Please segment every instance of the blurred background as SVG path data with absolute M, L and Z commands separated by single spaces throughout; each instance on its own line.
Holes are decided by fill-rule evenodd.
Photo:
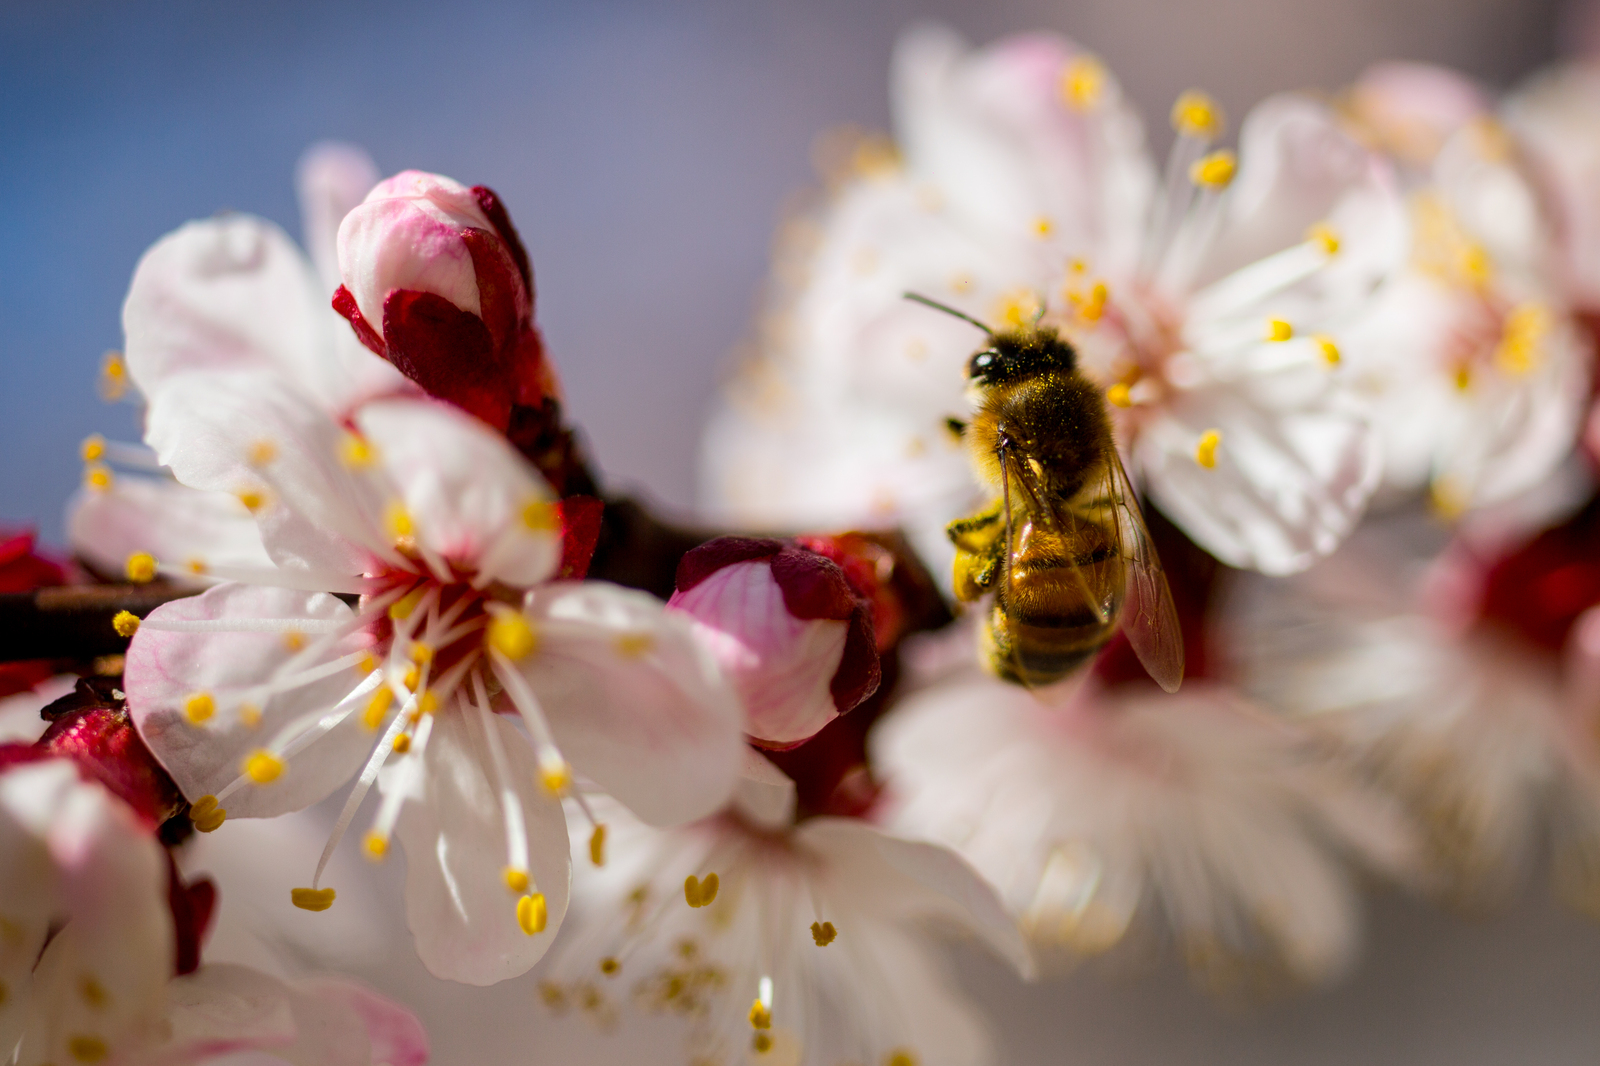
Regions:
M 887 60 L 896 31 L 917 18 L 945 20 L 976 41 L 1035 27 L 1066 31 L 1103 55 L 1143 110 L 1161 147 L 1169 102 L 1185 87 L 1207 88 L 1237 117 L 1264 94 L 1284 88 L 1335 89 L 1373 61 L 1404 57 L 1448 63 L 1505 88 L 1575 43 L 1577 18 L 1557 0 L 991 0 L 980 5 L 941 0 L 646 0 L 317 3 L 96 3 L 5 1 L 0 18 L 0 524 L 31 524 L 59 544 L 62 506 L 79 478 L 78 441 L 91 432 L 136 439 L 138 411 L 100 403 L 93 387 L 102 351 L 120 346 L 119 307 L 137 257 L 152 241 L 188 219 L 228 208 L 263 215 L 299 234 L 291 173 L 301 150 L 322 137 L 364 144 L 386 172 L 414 166 L 493 186 L 508 204 L 536 262 L 539 318 L 564 378 L 572 411 L 609 477 L 678 510 L 692 506 L 698 425 L 759 297 L 770 236 L 786 202 L 812 182 L 808 151 L 818 131 L 845 122 L 885 127 Z M 1466 919 L 1393 899 L 1377 899 L 1366 964 L 1338 988 L 1247 1009 L 1223 1007 L 1190 990 L 1175 966 L 1110 976 L 1092 972 L 1027 988 L 977 956 L 957 955 L 966 984 L 992 1011 L 1005 1063 L 1591 1063 L 1600 1039 L 1600 930 L 1556 909 L 1537 886 L 1510 913 Z M 409 1001 L 434 1031 L 438 1061 L 678 1062 L 675 1043 L 591 1042 L 577 1024 L 544 1021 L 526 980 L 483 992 L 430 982 L 394 933 L 399 962 L 369 951 L 361 971 Z

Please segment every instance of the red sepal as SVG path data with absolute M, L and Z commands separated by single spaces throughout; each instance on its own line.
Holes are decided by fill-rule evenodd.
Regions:
M 1488 567 L 1480 601 L 1481 620 L 1509 629 L 1539 647 L 1558 652 L 1563 647 L 1578 617 L 1590 608 L 1600 604 L 1600 497 L 1596 497 L 1567 521 L 1543 532 Z
M 332 298 L 332 308 L 350 323 L 359 340 L 369 349 L 381 357 L 387 358 L 388 354 L 382 338 L 363 316 L 353 295 L 344 285 L 340 285 Z
M 202 948 L 215 912 L 217 892 L 214 882 L 203 878 L 185 884 L 169 852 L 167 852 L 168 874 L 168 901 L 173 920 L 175 939 L 174 976 L 182 976 L 193 972 L 199 968 Z
M 73 759 L 85 777 L 99 782 L 129 805 L 140 818 L 152 830 L 183 808 L 185 801 L 174 782 L 149 751 L 131 723 L 119 694 L 109 682 L 80 679 L 74 692 L 46 707 L 41 714 L 53 721 L 35 746 L 45 755 Z
M 590 496 L 573 496 L 558 501 L 556 505 L 562 540 L 562 555 L 558 579 L 580 580 L 586 576 L 598 541 L 603 519 L 604 503 L 601 499 Z
M 393 290 L 385 298 L 383 332 L 389 362 L 429 393 L 462 409 L 503 432 L 509 421 L 512 397 L 494 367 L 494 341 L 483 320 L 438 295 L 414 290 Z
M 530 306 L 533 301 L 534 285 L 529 257 L 519 235 L 512 224 L 507 211 L 495 192 L 486 186 L 477 185 L 470 190 L 484 214 L 494 227 L 497 234 L 504 243 L 519 271 L 528 294 Z

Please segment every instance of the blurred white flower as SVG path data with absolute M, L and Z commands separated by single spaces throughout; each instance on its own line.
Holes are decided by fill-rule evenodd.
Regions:
M 1260 104 L 1243 126 L 1240 153 L 1210 150 L 1223 125 L 1220 109 L 1201 93 L 1184 94 L 1172 113 L 1178 139 L 1162 176 L 1146 152 L 1140 125 L 1104 66 L 1069 42 L 1046 34 L 1014 38 L 971 53 L 947 31 L 923 28 L 904 37 L 895 55 L 894 106 L 901 160 L 885 149 L 865 153 L 814 224 L 796 228 L 801 253 L 778 264 L 779 280 L 794 287 L 705 441 L 713 505 L 730 518 L 780 525 L 905 524 L 929 558 L 949 558 L 942 526 L 977 500 L 965 453 L 943 428 L 947 417 L 967 412 L 965 362 L 983 338 L 967 324 L 901 299 L 908 290 L 946 302 L 1000 329 L 1026 326 L 1041 315 L 1079 348 L 1081 365 L 1106 388 L 1132 470 L 1146 492 L 1198 543 L 1227 563 L 1279 574 L 1299 569 L 1331 551 L 1357 520 L 1379 476 L 1377 445 L 1339 365 L 1348 327 L 1404 254 L 1404 216 L 1386 166 L 1343 133 L 1331 111 L 1306 97 L 1281 96 Z
M 689 1061 L 824 1066 L 845 1062 L 906 1066 L 971 1066 L 992 1061 L 985 1028 L 945 975 L 924 925 L 933 920 L 976 935 L 1026 973 L 1031 967 L 1025 946 L 991 889 L 955 855 L 943 848 L 898 839 L 856 819 L 823 817 L 794 822 L 794 786 L 769 763 L 752 752 L 734 804 L 714 818 L 670 831 L 653 830 L 621 815 L 607 816 L 620 844 L 618 861 L 580 874 L 580 899 L 563 943 L 554 952 L 541 989 L 547 1005 L 560 1012 L 574 1007 L 604 1027 L 618 1019 L 620 1002 L 630 1000 L 640 1010 L 677 1016 L 689 1025 Z
M 952 846 L 997 888 L 1044 961 L 1060 964 L 1110 951 L 1125 943 L 1172 940 L 1202 982 L 1220 992 L 1272 992 L 1283 979 L 1310 983 L 1339 975 L 1355 960 L 1360 922 L 1356 879 L 1345 863 L 1349 856 L 1402 877 L 1413 872 L 1411 832 L 1395 805 L 1349 779 L 1304 730 L 1285 724 L 1223 686 L 1192 680 L 1174 697 L 1140 684 L 1101 689 L 1093 680 L 1074 693 L 1045 696 L 974 675 L 953 679 L 913 695 L 878 729 L 872 752 L 887 782 L 886 824 L 903 834 Z

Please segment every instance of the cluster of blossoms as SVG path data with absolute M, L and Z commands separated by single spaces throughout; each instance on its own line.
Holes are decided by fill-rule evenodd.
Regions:
M 1549 73 L 1503 100 L 1447 70 L 1385 65 L 1331 98 L 1289 93 L 1258 104 L 1229 144 L 1222 108 L 1199 91 L 1178 98 L 1164 164 L 1106 65 L 1071 41 L 1041 33 L 972 50 L 948 31 L 922 27 L 902 39 L 894 64 L 895 138 L 844 141 L 825 196 L 784 234 L 771 315 L 706 434 L 707 518 L 739 534 L 689 534 L 606 492 L 564 416 L 560 381 L 535 321 L 534 270 L 505 205 L 492 190 L 410 170 L 383 181 L 358 149 L 321 145 L 300 166 L 305 251 L 268 221 L 232 214 L 192 223 L 158 241 L 138 264 L 124 310 L 125 353 L 106 363 L 106 391 L 144 403 L 144 442 L 85 441 L 85 479 L 68 518 L 76 563 L 40 558 L 27 535 L 0 537 L 0 591 L 34 591 L 39 612 L 80 592 L 98 629 L 71 648 L 36 639 L 0 678 L 0 1047 L 9 1063 L 198 1062 L 249 1052 L 307 1066 L 423 1063 L 428 1043 L 407 1011 L 354 984 L 200 959 L 217 892 L 179 873 L 193 837 L 327 805 L 326 844 L 311 870 L 274 869 L 299 925 L 341 920 L 330 864 L 352 826 L 369 861 L 404 853 L 404 918 L 427 971 L 472 986 L 528 977 L 547 1006 L 612 1026 L 629 1007 L 682 1020 L 691 1063 L 976 1066 L 994 1058 L 985 1027 L 943 971 L 929 929 L 971 934 L 1026 976 L 1088 957 L 1170 943 L 1208 986 L 1234 993 L 1335 977 L 1357 957 L 1362 876 L 1474 904 L 1513 885 L 1546 840 L 1567 898 L 1600 915 L 1600 412 L 1589 323 L 1600 310 L 1600 75 L 1585 66 Z M 1014 536 L 1071 539 L 1040 516 L 1011 520 L 1062 457 L 1039 453 L 986 486 L 963 433 L 985 409 L 974 324 L 990 335 L 1065 341 L 1073 374 L 1045 384 L 1086 389 L 1146 510 L 1114 526 L 1169 592 L 1185 685 L 1162 693 L 1139 666 L 1140 636 L 1110 636 L 1116 608 L 1095 607 L 1104 650 L 1061 682 L 1033 688 L 984 674 L 971 583 L 946 528 L 1003 493 L 1007 566 Z M 1090 581 L 1110 549 L 1041 567 Z

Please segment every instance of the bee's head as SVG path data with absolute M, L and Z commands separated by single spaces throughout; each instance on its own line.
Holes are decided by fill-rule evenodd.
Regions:
M 1041 373 L 1052 372 L 1068 373 L 1076 368 L 1076 351 L 1051 328 L 1030 327 L 1026 329 L 991 334 L 989 345 L 973 354 L 969 361 L 967 371 L 969 380 L 980 385 L 999 385 Z

